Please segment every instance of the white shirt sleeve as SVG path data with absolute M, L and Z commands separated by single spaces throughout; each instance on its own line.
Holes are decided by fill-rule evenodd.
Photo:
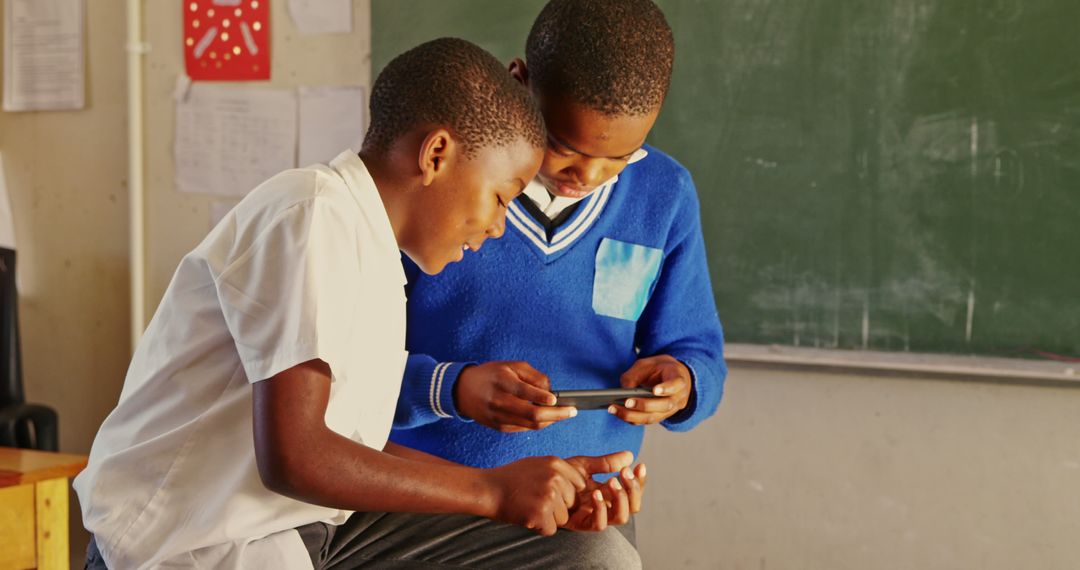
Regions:
M 280 372 L 309 360 L 322 359 L 333 369 L 345 353 L 359 289 L 360 259 L 355 222 L 344 218 L 355 213 L 335 206 L 332 200 L 317 196 L 294 205 L 278 214 L 252 245 L 222 271 L 215 283 L 223 314 L 250 383 L 267 379 Z

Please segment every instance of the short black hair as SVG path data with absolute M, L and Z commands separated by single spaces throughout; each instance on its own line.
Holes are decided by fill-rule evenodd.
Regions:
M 455 38 L 441 38 L 424 43 L 397 56 L 379 74 L 372 89 L 370 100 L 370 124 L 363 143 L 363 149 L 383 153 L 398 138 L 417 126 L 430 124 L 446 126 L 459 140 L 466 156 L 474 156 L 477 149 L 490 145 L 503 146 L 521 137 L 536 148 L 543 148 L 546 143 L 546 133 L 542 118 L 528 90 L 518 83 L 492 55 L 470 42 Z
M 650 0 L 550 0 L 533 24 L 526 43 L 526 58 L 530 80 L 540 92 L 566 95 L 574 102 L 608 115 L 644 115 L 661 107 L 670 83 L 674 54 L 674 41 L 671 29 L 662 11 Z

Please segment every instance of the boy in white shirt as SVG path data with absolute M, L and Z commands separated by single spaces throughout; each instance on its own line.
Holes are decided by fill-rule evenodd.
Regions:
M 591 474 L 617 471 L 630 462 L 629 453 L 565 459 L 531 458 L 489 470 L 423 462 L 387 443 L 404 364 L 405 284 L 399 249 L 426 272 L 436 273 L 488 238 L 503 235 L 506 208 L 539 169 L 545 135 L 542 120 L 528 95 L 487 52 L 463 40 L 441 38 L 398 56 L 378 77 L 371 96 L 371 125 L 359 155 L 346 151 L 329 164 L 282 172 L 255 189 L 181 262 L 133 358 L 118 405 L 100 428 L 86 469 L 75 481 L 86 527 L 95 535 L 88 551 L 87 567 L 283 568 L 452 565 L 473 567 L 603 561 L 619 568 L 637 561 L 606 533 L 561 533 L 541 547 L 523 527 L 552 536 L 558 527 L 602 530 L 605 505 Z M 400 513 L 460 513 L 453 516 Z

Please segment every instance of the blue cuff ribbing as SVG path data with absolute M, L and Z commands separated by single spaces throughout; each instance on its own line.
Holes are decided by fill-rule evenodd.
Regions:
M 468 422 L 473 421 L 460 415 L 454 402 L 453 393 L 454 386 L 462 370 L 474 362 L 439 362 L 416 354 L 417 358 L 410 357 L 410 364 L 407 368 L 402 385 L 398 417 L 395 421 L 395 427 L 405 427 L 398 424 L 401 419 L 405 425 L 414 425 L 431 423 L 440 419 L 454 419 Z M 407 402 L 407 418 L 401 416 L 402 404 Z
M 466 367 L 475 363 L 468 362 L 462 363 L 454 362 L 438 363 L 429 380 L 429 400 L 436 414 L 443 418 L 451 418 L 468 422 L 473 421 L 459 414 L 454 401 L 454 388 L 462 370 Z

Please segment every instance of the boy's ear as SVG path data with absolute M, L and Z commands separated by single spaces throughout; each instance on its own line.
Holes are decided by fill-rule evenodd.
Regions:
M 523 85 L 527 87 L 529 86 L 528 77 L 528 70 L 525 61 L 519 58 L 515 58 L 509 65 L 509 71 L 512 77 Z
M 422 177 L 422 186 L 429 186 L 437 176 L 444 172 L 448 160 L 454 156 L 457 150 L 457 143 L 447 129 L 439 128 L 428 133 L 421 143 L 419 155 L 419 165 Z

